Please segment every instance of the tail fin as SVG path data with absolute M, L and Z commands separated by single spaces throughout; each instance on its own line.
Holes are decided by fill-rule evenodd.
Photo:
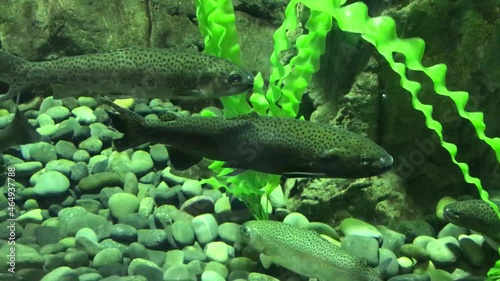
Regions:
M 34 143 L 42 141 L 42 137 L 29 122 L 25 115 L 17 109 L 11 122 L 8 126 L 0 131 L 0 153 L 2 153 L 9 148 L 14 146 L 31 143 Z
M 14 116 L 11 126 L 16 132 L 19 137 L 18 145 L 38 142 L 42 141 L 42 137 L 36 130 L 29 122 L 25 115 L 18 109 L 17 109 Z
M 100 98 L 99 102 L 107 105 L 112 108 L 115 112 L 106 109 L 106 111 L 111 120 L 112 126 L 116 128 L 120 132 L 124 134 L 123 138 L 113 140 L 113 145 L 117 151 L 122 151 L 148 142 L 143 140 L 144 117 L 125 108 L 120 107 L 108 99 Z
M 5 94 L 0 94 L 0 101 L 8 100 L 12 98 L 16 95 L 19 97 L 17 103 L 19 103 L 19 98 L 20 90 L 12 86 L 12 83 L 18 71 L 17 68 L 20 65 L 27 63 L 27 61 L 21 58 L 12 55 L 4 51 L 0 51 L 0 81 L 8 83 L 10 87 L 8 92 Z
M 0 51 L 0 80 L 11 84 L 13 76 L 17 73 L 16 67 L 22 64 L 27 63 L 27 61 L 23 59 L 10 54 L 4 51 Z

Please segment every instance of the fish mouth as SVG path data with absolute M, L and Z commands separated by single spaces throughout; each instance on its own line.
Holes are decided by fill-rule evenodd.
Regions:
M 252 74 L 248 74 L 245 79 L 246 83 L 243 83 L 240 88 L 241 88 L 241 92 L 245 92 L 248 93 L 253 89 L 254 83 L 254 76 Z
M 253 83 L 249 83 L 247 84 L 243 84 L 236 86 L 230 88 L 230 89 L 227 93 L 227 95 L 231 95 L 247 93 L 246 94 L 253 92 Z
M 453 222 L 457 221 L 460 217 L 458 213 L 452 210 L 449 207 L 445 206 L 443 210 L 443 218 L 447 221 L 452 223 Z
M 392 169 L 394 161 L 393 157 L 391 155 L 387 154 L 385 155 L 379 159 L 380 167 L 379 171 L 382 172 L 386 172 Z

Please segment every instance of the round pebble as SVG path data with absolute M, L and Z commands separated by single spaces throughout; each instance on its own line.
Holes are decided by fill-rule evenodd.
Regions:
M 429 253 L 431 260 L 436 263 L 442 265 L 450 265 L 454 263 L 458 259 L 458 255 L 461 253 L 460 249 L 459 244 L 456 238 L 448 236 L 429 242 L 426 249 Z
M 41 162 L 45 164 L 52 160 L 56 160 L 57 159 L 57 155 L 54 146 L 44 142 L 39 142 L 31 145 L 30 148 L 29 153 L 31 157 L 31 160 Z
M 307 226 L 305 225 L 309 224 L 309 220 L 302 214 L 301 213 L 293 212 L 286 216 L 283 222 L 291 225 L 297 227 L 301 228 Z
M 112 195 L 109 199 L 108 203 L 111 215 L 117 219 L 121 219 L 126 217 L 131 214 L 137 211 L 139 207 L 139 199 L 135 195 L 127 193 L 121 192 L 123 193 L 116 193 Z
M 206 244 L 214 240 L 218 235 L 218 224 L 215 218 L 212 214 L 203 214 L 193 218 L 192 224 L 197 240 L 200 244 Z
M 68 179 L 65 175 L 60 172 L 56 171 L 49 171 L 42 174 L 37 180 L 35 186 L 33 190 L 36 195 L 41 197 L 46 196 L 54 196 L 62 194 L 66 192 L 70 188 L 70 183 Z
M 90 158 L 90 154 L 85 150 L 77 150 L 72 156 L 73 161 L 78 162 L 89 162 Z
M 45 113 L 49 116 L 54 120 L 58 122 L 60 122 L 68 118 L 70 114 L 70 112 L 66 107 L 60 106 L 56 106 L 48 109 L 47 110 Z
M 119 242 L 123 242 L 128 243 L 136 241 L 138 236 L 137 231 L 133 226 L 128 225 L 120 223 L 114 225 L 111 229 L 111 233 L 110 234 L 112 239 Z
M 108 265 L 116 264 L 121 262 L 123 257 L 122 258 L 122 253 L 119 249 L 113 248 L 106 248 L 102 250 L 94 257 L 92 266 L 98 268 Z
M 161 269 L 158 265 L 151 261 L 141 258 L 137 258 L 133 259 L 128 268 L 128 276 L 134 276 L 141 275 L 146 277 L 148 281 L 163 281 L 163 274 Z
M 221 275 L 216 272 L 212 271 L 204 271 L 202 275 L 201 276 L 201 280 L 204 281 L 225 281 L 225 278 L 221 276 Z
M 214 211 L 214 203 L 211 198 L 203 195 L 199 195 L 201 196 L 196 196 L 189 199 L 185 201 L 182 205 L 180 209 L 194 216 L 207 213 L 213 213 Z
M 184 245 L 190 245 L 194 243 L 195 237 L 193 228 L 191 224 L 191 223 L 184 221 L 177 221 L 173 223 L 172 227 L 172 231 L 174 239 L 180 243 Z
M 87 106 L 80 106 L 76 108 L 74 108 L 71 112 L 72 114 L 76 116 L 76 120 L 81 124 L 90 124 L 96 121 L 96 117 L 94 114 L 92 109 Z
M 221 224 L 218 229 L 219 236 L 220 236 L 223 241 L 227 243 L 232 244 L 236 243 L 239 239 L 240 231 L 240 225 L 232 222 L 227 222 L 222 224 Z
M 176 265 L 168 269 L 164 272 L 163 279 L 165 281 L 176 281 L 180 280 L 187 281 L 197 281 L 196 275 L 190 272 L 188 266 L 183 264 L 179 264 L 181 265 Z
M 339 229 L 343 232 L 345 236 L 351 235 L 366 236 L 375 238 L 378 241 L 382 241 L 382 235 L 379 230 L 375 227 L 365 222 L 355 218 L 347 218 L 342 221 L 339 227 Z
M 133 153 L 131 160 L 129 164 L 130 171 L 134 173 L 139 176 L 141 176 L 147 174 L 152 169 L 154 164 L 150 154 L 146 152 L 141 150 L 138 150 Z
M 370 266 L 375 267 L 379 262 L 379 245 L 378 241 L 374 238 L 370 236 L 364 236 L 349 234 L 342 239 L 341 244 L 341 248 L 345 250 L 352 255 L 362 260 L 366 260 Z
M 115 173 L 109 172 L 102 172 L 104 173 L 93 174 L 86 177 L 81 180 L 78 184 L 80 190 L 85 191 L 91 191 L 102 188 L 106 186 L 113 186 L 120 185 L 121 181 L 119 177 Z
M 225 263 L 228 261 L 229 257 L 229 245 L 223 242 L 219 241 L 214 241 L 216 242 L 211 242 L 206 245 L 205 248 L 205 253 L 207 257 L 209 260 L 221 263 Z
M 73 155 L 77 150 L 76 146 L 71 142 L 65 140 L 61 140 L 57 142 L 55 146 L 55 150 L 58 156 L 65 159 L 72 159 Z
M 181 189 L 184 195 L 189 198 L 203 194 L 202 193 L 202 187 L 199 181 L 187 179 L 182 185 Z
M 90 137 L 80 143 L 78 147 L 81 149 L 86 150 L 89 154 L 96 155 L 94 154 L 99 154 L 102 149 L 103 145 L 103 142 L 99 139 L 95 137 Z

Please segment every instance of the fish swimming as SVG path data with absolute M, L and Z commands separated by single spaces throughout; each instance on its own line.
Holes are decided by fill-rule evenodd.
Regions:
M 357 178 L 378 175 L 387 171 L 392 167 L 393 159 L 384 149 L 363 136 L 325 124 L 289 118 L 259 116 L 255 113 L 231 118 L 219 117 L 179 117 L 172 114 L 165 114 L 158 120 L 147 120 L 138 114 L 121 107 L 106 99 L 99 100 L 112 107 L 115 112 L 108 111 L 113 126 L 119 131 L 124 134 L 123 138 L 113 140 L 114 149 L 121 151 L 149 142 L 167 144 L 171 164 L 174 169 L 184 170 L 198 163 L 203 157 L 213 160 L 226 161 L 226 167 L 283 175 L 289 177 L 324 177 Z
M 0 130 L 0 154 L 9 148 L 13 146 L 31 143 L 34 143 L 42 141 L 42 137 L 29 122 L 25 115 L 17 109 L 11 122 L 8 126 Z
M 116 98 L 124 97 L 178 99 L 196 99 L 220 97 L 242 93 L 253 87 L 254 77 L 248 70 L 222 58 L 196 52 L 177 51 L 165 49 L 132 47 L 109 52 L 89 54 L 62 58 L 50 61 L 30 62 L 0 50 L 0 80 L 8 83 L 10 87 L 7 93 L 0 96 L 0 101 L 8 100 L 19 94 L 25 88 L 40 85 L 52 85 L 54 98 L 62 98 L 79 95 L 96 96 L 104 95 Z
M 470 229 L 482 233 L 495 241 L 495 242 L 500 243 L 500 219 L 491 206 L 486 201 L 480 200 L 468 200 L 464 201 L 460 201 L 449 204 L 444 207 L 443 216 L 445 220 L 458 226 Z M 496 201 L 491 201 L 498 206 L 500 206 L 500 202 Z
M 368 266 L 365 262 L 359 260 L 342 249 L 323 238 L 315 231 L 299 228 L 277 221 L 248 221 L 243 224 L 240 229 L 241 233 L 241 242 L 248 245 L 263 254 L 274 263 L 302 275 L 312 278 L 317 278 L 322 281 L 381 281 L 379 270 Z

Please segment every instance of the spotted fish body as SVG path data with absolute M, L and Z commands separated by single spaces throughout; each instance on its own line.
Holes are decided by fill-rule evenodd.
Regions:
M 370 267 L 364 263 L 320 236 L 319 234 L 311 230 L 298 228 L 281 222 L 273 221 L 251 221 L 244 223 L 241 227 L 241 238 L 243 243 L 247 244 L 263 254 L 271 258 L 272 262 L 299 274 L 312 278 L 317 278 L 322 281 L 382 281 L 378 270 Z
M 291 177 L 326 177 L 359 178 L 381 174 L 391 168 L 393 159 L 385 150 L 365 137 L 324 124 L 288 118 L 267 117 L 251 114 L 233 118 L 217 117 L 178 117 L 171 115 L 162 117 L 163 120 L 147 120 L 133 112 L 118 106 L 109 100 L 100 100 L 112 107 L 116 113 L 109 112 L 114 127 L 125 136 L 112 142 L 118 152 L 148 142 L 170 145 L 168 149 L 171 163 L 175 169 L 186 169 L 199 162 L 203 157 L 213 160 L 226 161 L 228 166 L 240 169 L 248 169 L 273 174 L 279 174 Z M 179 165 L 181 158 L 186 161 Z
M 0 50 L 0 80 L 8 83 L 10 87 L 8 93 L 0 96 L 0 101 L 10 99 L 26 88 L 38 85 L 52 85 L 55 98 L 63 98 L 68 96 L 81 95 L 95 96 L 104 95 L 114 97 L 137 97 L 183 99 L 211 98 L 237 94 L 250 89 L 253 85 L 253 75 L 247 70 L 224 59 L 196 52 L 187 52 L 164 49 L 135 47 L 106 52 L 61 58 L 56 60 L 39 62 L 29 62 Z
M 456 225 L 476 231 L 486 235 L 497 242 L 500 242 L 500 219 L 491 206 L 486 202 L 482 200 L 468 200 L 464 201 L 459 201 L 445 206 L 443 213 L 445 220 Z M 500 202 L 493 202 L 498 206 Z

